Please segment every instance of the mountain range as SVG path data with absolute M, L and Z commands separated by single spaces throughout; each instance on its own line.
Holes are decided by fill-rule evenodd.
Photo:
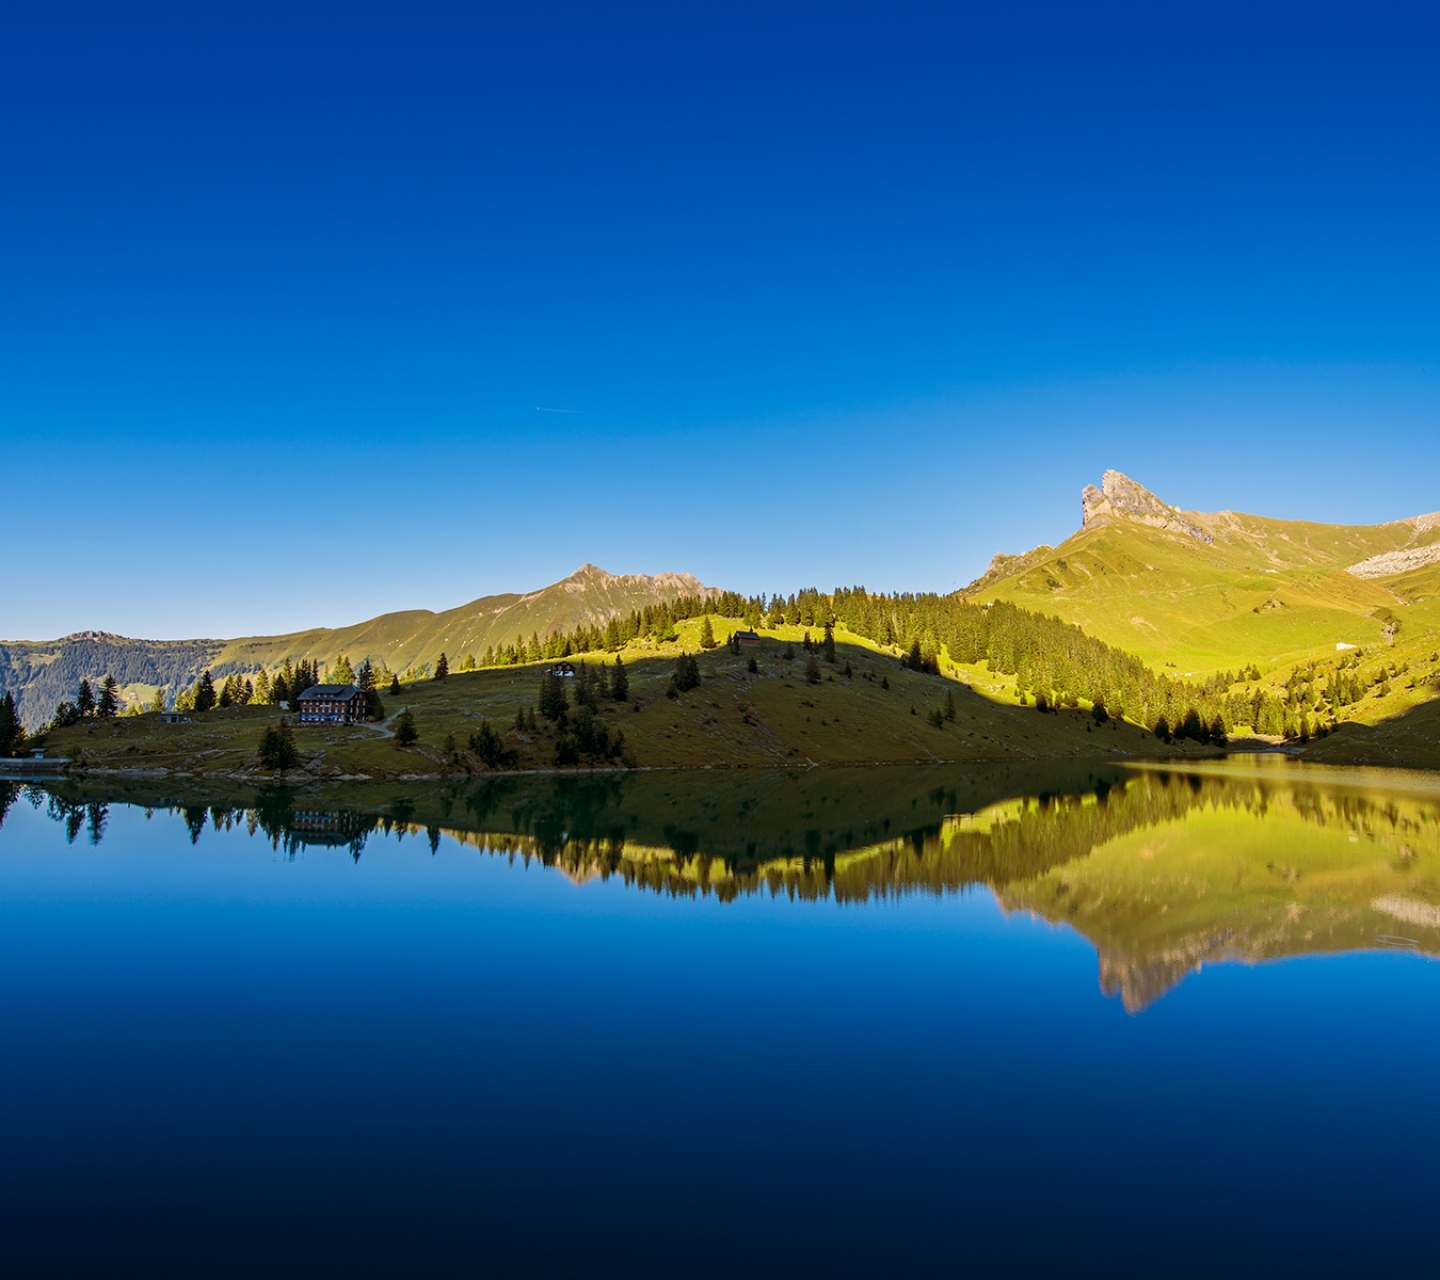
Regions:
M 1255 664 L 1270 672 L 1355 647 L 1403 643 L 1428 651 L 1440 636 L 1440 512 L 1365 527 L 1279 519 L 1227 511 L 1208 513 L 1180 510 L 1113 469 L 1081 494 L 1081 528 L 1057 547 L 1039 546 L 1021 555 L 995 555 L 986 573 L 960 593 L 977 603 L 1004 601 L 1070 622 L 1153 665 L 1193 676 Z M 159 688 L 172 698 L 208 668 L 217 678 L 305 659 L 325 664 L 345 654 L 355 663 L 366 657 L 399 671 L 435 661 L 443 650 L 454 661 L 534 635 L 568 631 L 683 597 L 721 595 L 689 574 L 614 575 L 587 563 L 566 579 L 536 591 L 488 596 L 440 613 L 417 609 L 387 614 L 343 628 L 317 628 L 285 635 L 169 641 L 138 640 L 92 631 L 44 642 L 0 641 L 0 688 L 16 694 L 26 727 L 37 728 L 83 679 L 115 675 L 128 699 L 148 703 Z
M 563 580 L 533 592 L 491 595 L 445 611 L 413 610 L 388 613 L 348 627 L 311 629 L 284 635 L 173 641 L 133 639 L 94 630 L 51 641 L 0 641 L 0 688 L 16 694 L 21 716 L 29 729 L 44 724 L 62 698 L 73 698 L 81 679 L 114 675 L 128 700 L 148 702 L 158 688 L 166 690 L 171 699 L 207 669 L 217 678 L 306 659 L 324 664 L 346 654 L 357 663 L 366 656 L 399 671 L 436 660 L 442 651 L 458 662 L 464 653 L 479 656 L 487 647 L 608 622 L 611 618 L 688 596 L 715 597 L 721 593 L 688 574 L 614 575 L 588 563 Z

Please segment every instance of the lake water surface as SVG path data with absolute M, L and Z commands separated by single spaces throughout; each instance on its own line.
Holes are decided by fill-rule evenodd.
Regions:
M 1431 1273 L 1440 1131 L 1440 776 L 1310 769 L 1281 759 L 1243 759 L 1199 767 L 648 773 L 337 791 L 78 781 L 0 791 L 0 1220 L 8 1273 L 465 1273 L 625 1275 L 1070 1273 L 1103 1275 Z

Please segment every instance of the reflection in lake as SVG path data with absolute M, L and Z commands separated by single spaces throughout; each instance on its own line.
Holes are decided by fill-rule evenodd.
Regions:
M 848 904 L 918 893 L 942 895 L 987 886 L 1005 909 L 1072 926 L 1096 947 L 1102 988 L 1138 1011 L 1203 964 L 1389 947 L 1440 955 L 1440 794 L 1427 776 L 1321 770 L 1274 758 L 1174 768 L 898 769 L 605 774 L 561 777 L 501 777 L 473 785 L 331 791 L 267 787 L 197 800 L 169 783 L 70 781 L 42 786 L 0 785 L 0 816 L 24 797 L 64 826 L 67 838 L 101 844 L 111 803 L 138 805 L 179 818 L 195 843 L 206 829 L 246 829 L 292 859 L 309 850 L 343 849 L 358 862 L 370 838 L 420 838 L 433 853 L 443 833 L 489 854 L 553 868 L 576 882 L 617 879 L 641 891 L 732 900 L 754 893 Z

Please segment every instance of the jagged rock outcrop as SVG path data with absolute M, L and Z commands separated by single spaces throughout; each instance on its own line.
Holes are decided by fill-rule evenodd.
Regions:
M 963 594 L 969 594 L 981 590 L 995 582 L 1018 573 L 1043 560 L 1043 559 L 1055 549 L 1046 543 L 1020 555 L 1012 555 L 1001 552 L 994 555 L 987 568 L 986 572 L 963 589 Z
M 1115 470 L 1106 470 L 1103 476 L 1101 488 L 1088 484 L 1082 492 L 1083 527 L 1107 523 L 1116 518 L 1127 519 L 1172 532 L 1179 533 L 1205 544 L 1214 543 L 1213 535 L 1177 508 L 1170 506 L 1135 481 Z

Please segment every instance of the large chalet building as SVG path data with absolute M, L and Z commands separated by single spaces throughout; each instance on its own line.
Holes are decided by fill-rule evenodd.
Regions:
M 323 684 L 310 687 L 300 694 L 296 702 L 300 724 L 349 724 L 363 722 L 367 711 L 367 696 L 353 684 Z

